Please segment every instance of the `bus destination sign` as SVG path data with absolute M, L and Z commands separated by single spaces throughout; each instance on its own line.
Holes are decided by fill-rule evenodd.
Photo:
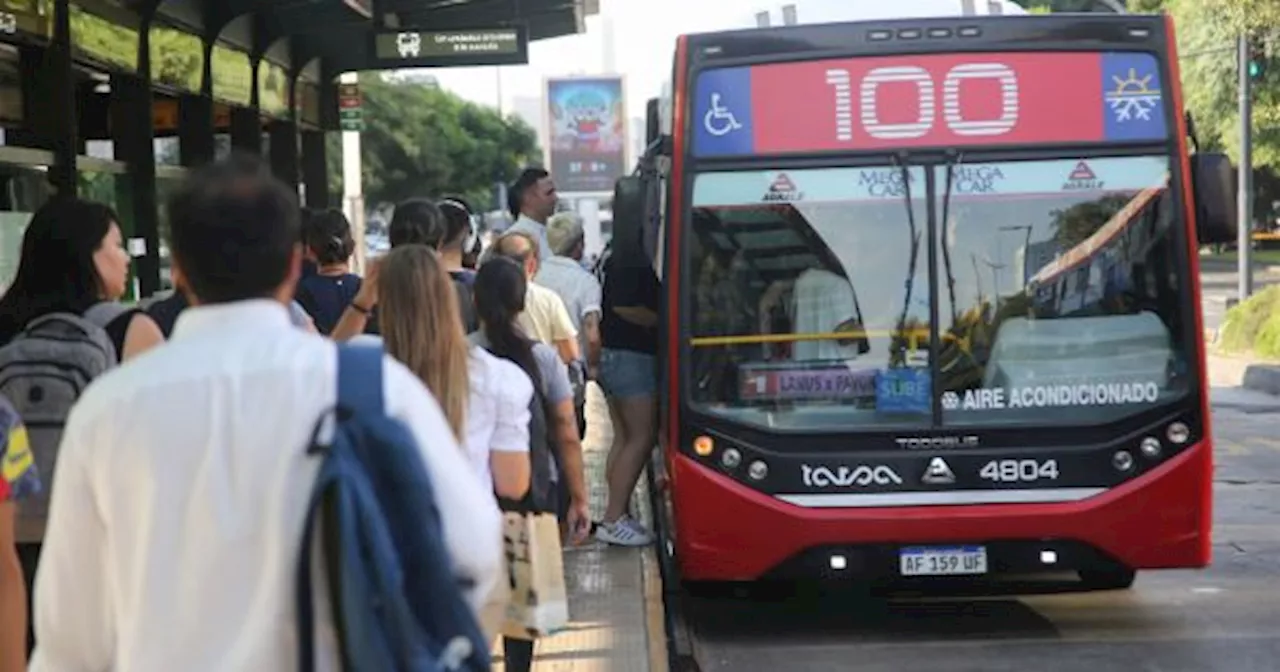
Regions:
M 504 65 L 522 65 L 528 63 L 528 35 L 523 25 L 480 29 L 428 30 L 403 29 L 396 31 L 378 31 L 373 34 L 373 53 L 377 68 L 440 67 Z
M 864 57 L 712 69 L 699 74 L 694 95 L 694 155 L 704 156 L 873 150 L 911 147 L 1163 141 L 1169 137 L 1163 86 L 1157 60 L 1150 54 L 1134 52 L 1026 53 L 1022 52 Z M 794 105 L 797 100 L 811 101 L 805 106 Z

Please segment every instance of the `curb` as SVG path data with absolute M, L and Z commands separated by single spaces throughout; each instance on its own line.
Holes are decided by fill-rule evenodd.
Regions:
M 642 557 L 653 564 L 645 566 L 646 571 L 652 569 L 656 575 L 651 580 L 647 572 L 645 586 L 646 602 L 657 606 L 658 625 L 664 646 L 660 657 L 665 666 L 657 667 L 653 665 L 654 651 L 652 644 L 658 637 L 651 629 L 650 669 L 674 672 L 701 672 L 695 640 L 685 616 L 685 597 L 670 549 L 672 540 L 664 491 L 655 486 L 654 474 L 662 469 L 663 449 L 657 448 L 646 470 L 649 503 L 653 528 L 656 534 L 655 544 L 647 547 Z
M 641 553 L 641 578 L 644 603 L 647 643 L 648 668 L 649 672 L 668 672 L 671 668 L 668 652 L 668 643 L 664 604 L 664 595 L 663 584 L 654 547 L 652 545 L 643 549 Z
M 1216 354 L 1206 354 L 1207 375 L 1210 385 L 1217 387 L 1241 387 L 1248 390 L 1276 396 L 1280 396 L 1280 364 L 1241 357 L 1234 357 Z
M 1280 365 L 1268 364 L 1253 364 L 1246 367 L 1242 381 L 1242 386 L 1247 389 L 1272 395 L 1280 396 Z

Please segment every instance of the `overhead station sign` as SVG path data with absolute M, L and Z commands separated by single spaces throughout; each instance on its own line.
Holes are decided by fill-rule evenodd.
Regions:
M 1026 53 L 1022 52 L 862 57 L 712 69 L 699 74 L 694 93 L 694 154 L 702 157 L 934 147 L 1160 141 L 1169 136 L 1167 101 L 1158 61 L 1150 54 L 1131 52 Z
M 395 31 L 378 31 L 373 34 L 374 67 L 382 69 L 424 67 L 489 66 L 498 65 L 523 65 L 528 63 L 528 33 L 524 26 L 511 26 L 479 29 L 433 30 L 402 29 Z

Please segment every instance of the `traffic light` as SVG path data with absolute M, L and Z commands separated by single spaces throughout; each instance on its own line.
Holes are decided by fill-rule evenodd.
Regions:
M 1247 72 L 1250 78 L 1254 80 L 1261 79 L 1266 74 L 1271 52 L 1271 40 L 1269 36 L 1254 36 L 1249 39 L 1249 59 L 1247 65 Z

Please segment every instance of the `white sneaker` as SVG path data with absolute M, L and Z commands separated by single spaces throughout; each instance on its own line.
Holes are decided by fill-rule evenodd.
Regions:
M 615 545 L 631 547 L 647 546 L 653 542 L 652 535 L 637 522 L 626 515 L 611 523 L 602 521 L 598 526 L 595 535 L 598 540 Z

